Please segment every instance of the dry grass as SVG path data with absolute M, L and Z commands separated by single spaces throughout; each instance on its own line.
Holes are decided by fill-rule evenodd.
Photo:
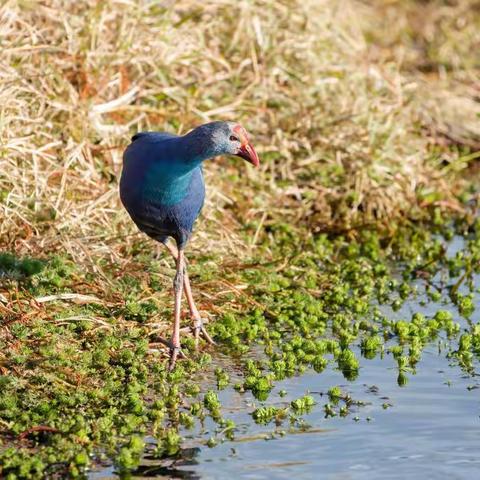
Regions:
M 252 244 L 238 233 L 247 222 L 261 233 L 263 226 L 280 221 L 308 224 L 312 230 L 341 230 L 368 223 L 388 224 L 395 219 L 419 216 L 420 208 L 435 202 L 443 208 L 458 208 L 454 197 L 459 181 L 458 170 L 474 157 L 462 146 L 478 149 L 480 137 L 477 118 L 479 92 L 480 8 L 477 0 L 443 2 L 326 0 L 178 1 L 148 2 L 128 0 L 88 1 L 5 1 L 0 8 L 0 246 L 25 254 L 65 250 L 80 262 L 95 254 L 119 261 L 135 230 L 119 203 L 117 187 L 122 151 L 133 131 L 148 129 L 182 132 L 209 119 L 239 119 L 251 132 L 262 160 L 261 172 L 238 173 L 246 167 L 226 159 L 208 163 L 209 196 L 202 226 L 198 228 L 193 245 L 202 248 L 213 240 L 218 251 L 243 251 Z M 447 104 L 460 105 L 461 116 Z

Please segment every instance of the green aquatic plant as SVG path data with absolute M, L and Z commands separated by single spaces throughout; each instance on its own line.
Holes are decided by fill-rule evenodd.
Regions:
M 292 401 L 290 405 L 294 411 L 298 413 L 302 413 L 310 411 L 315 404 L 316 403 L 313 397 L 309 395 L 305 396 Z
M 256 423 L 263 424 L 267 424 L 273 419 L 278 416 L 278 415 L 281 410 L 275 407 L 272 406 L 268 407 L 260 407 L 252 412 L 252 417 Z
M 338 355 L 337 360 L 339 368 L 347 379 L 352 379 L 356 378 L 360 364 L 353 351 L 349 349 L 345 349 Z
M 369 336 L 362 339 L 360 346 L 362 353 L 366 358 L 370 359 L 374 358 L 379 350 L 383 347 L 383 341 L 379 336 L 375 335 L 373 336 Z
M 336 402 L 337 402 L 343 397 L 343 393 L 340 387 L 336 386 L 334 386 L 329 389 L 327 393 L 331 401 L 335 403 Z
M 472 293 L 466 295 L 456 294 L 454 296 L 454 301 L 458 307 L 460 314 L 466 317 L 470 317 L 475 309 L 474 298 Z
M 121 473 L 128 472 L 135 468 L 139 465 L 140 460 L 145 444 L 143 438 L 136 436 L 132 436 L 129 441 L 125 446 L 121 448 L 119 453 L 116 458 L 116 466 Z
M 161 458 L 168 456 L 173 456 L 177 454 L 180 450 L 181 438 L 176 428 L 168 428 L 161 433 L 156 439 L 157 443 L 154 453 L 154 457 Z
M 213 390 L 208 390 L 205 395 L 203 401 L 204 407 L 209 411 L 211 416 L 214 420 L 219 421 L 221 418 L 220 410 L 221 406 L 218 396 Z

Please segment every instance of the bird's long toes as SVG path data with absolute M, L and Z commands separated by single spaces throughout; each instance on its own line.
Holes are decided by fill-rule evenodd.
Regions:
M 202 319 L 195 319 L 195 323 L 194 324 L 193 329 L 195 340 L 195 348 L 198 349 L 199 339 L 201 335 L 207 342 L 208 343 L 212 345 L 216 345 L 216 344 L 207 331 L 204 326 L 203 321 Z
M 181 349 L 180 347 L 171 347 L 170 350 L 169 370 L 171 373 L 175 367 L 177 359 L 187 359 L 187 357 Z
M 201 333 L 206 341 L 210 344 L 212 345 L 216 345 L 216 343 L 209 334 L 206 329 L 202 326 L 201 331 Z
M 171 354 L 169 362 L 168 371 L 171 372 L 174 370 L 176 364 L 177 356 L 175 353 Z
M 175 345 L 172 339 L 166 340 L 161 338 L 159 339 L 161 343 L 168 347 L 170 353 L 169 366 L 169 371 L 172 371 L 174 369 L 177 359 L 188 359 L 187 355 L 183 351 L 180 346 Z

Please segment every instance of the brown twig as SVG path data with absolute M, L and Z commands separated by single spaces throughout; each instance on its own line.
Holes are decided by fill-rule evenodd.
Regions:
M 40 432 L 46 432 L 57 433 L 60 431 L 56 428 L 42 425 L 38 425 L 30 428 L 24 431 L 17 436 L 18 440 L 22 440 L 29 436 L 30 434 Z

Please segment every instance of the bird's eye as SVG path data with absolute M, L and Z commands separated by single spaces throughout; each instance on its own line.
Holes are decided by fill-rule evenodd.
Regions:
M 231 137 L 230 135 L 230 141 L 239 141 L 239 140 L 236 136 L 232 135 Z

